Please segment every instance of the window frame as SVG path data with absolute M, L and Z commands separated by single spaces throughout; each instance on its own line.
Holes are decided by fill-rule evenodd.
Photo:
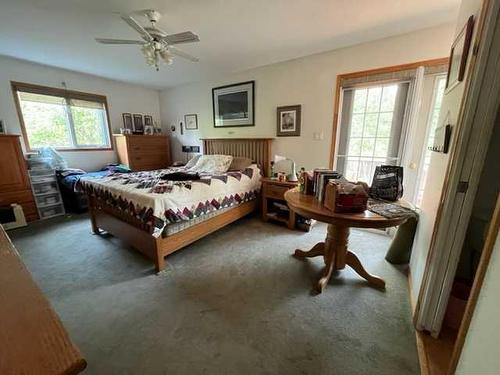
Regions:
M 29 140 L 18 94 L 18 92 L 24 92 L 61 97 L 67 101 L 71 99 L 82 100 L 101 103 L 104 105 L 107 123 L 109 146 L 103 147 L 82 147 L 60 148 L 56 148 L 56 150 L 61 152 L 90 151 L 113 151 L 112 131 L 109 113 L 109 109 L 106 96 L 102 95 L 77 91 L 38 85 L 34 84 L 11 81 L 11 88 L 21 129 L 23 141 L 27 152 L 35 152 L 38 150 L 30 146 Z
M 341 88 L 342 105 L 350 103 L 344 100 L 345 90 L 351 90 L 353 94 L 350 104 L 350 121 L 352 121 L 352 116 L 362 114 L 364 120 L 367 115 L 377 115 L 377 130 L 380 123 L 379 120 L 381 114 L 390 113 L 393 115 L 391 122 L 391 131 L 389 136 L 379 137 L 376 135 L 372 137 L 365 137 L 364 133 L 358 137 L 352 137 L 347 133 L 344 140 L 346 141 L 344 154 L 340 154 L 341 148 L 340 142 L 336 146 L 336 152 L 333 164 L 336 170 L 347 176 L 347 165 L 350 158 L 357 158 L 358 165 L 357 178 L 359 179 L 360 162 L 365 161 L 373 163 L 377 161 L 382 165 L 400 165 L 401 159 L 402 146 L 407 129 L 406 116 L 407 118 L 407 106 L 409 98 L 409 87 L 405 89 L 406 91 L 401 101 L 398 102 L 398 97 L 401 93 L 396 93 L 393 110 L 391 111 L 385 111 L 381 110 L 381 104 L 384 89 L 388 86 L 410 85 L 412 83 L 407 79 L 391 79 L 387 80 L 377 80 L 364 83 L 356 84 Z M 352 138 L 361 140 L 370 139 L 374 139 L 374 154 L 370 156 L 362 155 L 349 155 L 349 145 Z M 361 89 L 367 89 L 367 97 L 365 101 L 364 112 L 360 113 L 355 113 L 351 110 L 354 104 L 354 95 L 355 91 Z M 377 111 L 373 112 L 367 111 L 368 89 L 380 88 L 381 92 Z M 388 139 L 388 154 L 392 151 L 396 152 L 396 156 L 375 156 L 375 150 L 377 139 Z M 393 127 L 394 115 L 398 114 L 398 105 L 403 103 L 404 109 L 400 115 L 401 119 L 401 126 L 399 131 Z M 341 125 L 342 119 L 342 110 L 339 114 L 338 143 L 342 138 L 342 134 L 343 130 Z M 339 165 L 339 158 L 343 159 L 343 165 Z M 372 163 L 373 171 L 371 173 L 372 176 L 375 168 Z M 370 179 L 366 181 L 363 182 L 371 183 Z M 394 149 L 394 142 L 396 142 L 396 149 Z M 398 86 L 398 91 L 402 89 Z
M 398 65 L 372 69 L 367 70 L 341 74 L 337 75 L 336 80 L 336 84 L 334 89 L 333 104 L 333 115 L 332 130 L 330 144 L 329 167 L 334 169 L 337 153 L 337 145 L 340 127 L 340 112 L 342 105 L 341 91 L 343 87 L 343 81 L 347 79 L 362 79 L 370 76 L 387 74 L 400 72 L 406 70 L 411 70 L 416 69 L 420 66 L 429 67 L 448 64 L 448 57 L 443 58 L 439 58 Z M 392 81 L 391 79 L 381 79 L 372 81 L 369 83 L 379 82 L 384 83 L 388 83 Z M 355 85 L 351 85 L 353 88 Z

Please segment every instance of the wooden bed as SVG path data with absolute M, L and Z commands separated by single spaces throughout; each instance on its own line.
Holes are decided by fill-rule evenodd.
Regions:
M 145 255 L 153 261 L 158 272 L 165 268 L 165 257 L 174 252 L 242 217 L 252 212 L 258 208 L 258 198 L 233 207 L 218 215 L 166 237 L 161 236 L 157 238 L 152 235 L 154 229 L 132 216 L 126 214 L 114 207 L 89 194 L 89 211 L 93 234 L 99 234 L 105 231 L 124 241 Z M 270 165 L 271 149 L 272 138 L 246 138 L 232 139 L 208 138 L 202 139 L 204 154 L 221 154 L 248 157 L 261 166 L 266 176 Z

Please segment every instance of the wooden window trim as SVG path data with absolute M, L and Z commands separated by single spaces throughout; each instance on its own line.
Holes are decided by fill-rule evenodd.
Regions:
M 334 102 L 334 106 L 333 125 L 331 141 L 329 165 L 333 169 L 336 144 L 339 126 L 339 113 L 341 104 L 340 101 L 340 95 L 342 87 L 341 83 L 345 79 L 359 78 L 368 75 L 372 75 L 397 72 L 407 70 L 416 69 L 421 66 L 427 67 L 448 64 L 448 58 L 439 58 L 435 59 L 427 60 L 417 62 L 367 70 L 337 75 Z M 387 81 L 374 82 L 370 82 L 370 84 L 377 83 L 388 83 L 392 80 L 385 80 Z
M 29 139 L 27 133 L 18 95 L 17 96 L 18 91 L 39 94 L 57 96 L 72 99 L 76 99 L 97 102 L 103 104 L 106 112 L 106 116 L 110 146 L 106 147 L 92 148 L 93 147 L 83 148 L 57 148 L 57 151 L 64 152 L 87 151 L 112 151 L 113 149 L 112 132 L 109 114 L 109 109 L 106 96 L 96 94 L 51 87 L 13 81 L 11 81 L 11 88 L 18 117 L 20 124 L 23 139 L 25 146 L 27 152 L 36 152 L 36 149 L 32 149 L 29 143 Z

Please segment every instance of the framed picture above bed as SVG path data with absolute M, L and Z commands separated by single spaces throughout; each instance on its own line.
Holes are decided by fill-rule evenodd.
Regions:
M 249 81 L 240 83 L 218 87 L 212 89 L 213 110 L 214 122 L 214 127 L 226 127 L 249 126 L 254 126 L 255 107 L 254 102 L 254 91 L 255 81 Z

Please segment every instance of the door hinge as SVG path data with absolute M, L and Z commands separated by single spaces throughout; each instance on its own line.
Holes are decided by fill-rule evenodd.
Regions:
M 468 189 L 468 185 L 469 185 L 468 181 L 460 181 L 458 184 L 457 188 L 457 192 L 460 193 L 466 193 Z

